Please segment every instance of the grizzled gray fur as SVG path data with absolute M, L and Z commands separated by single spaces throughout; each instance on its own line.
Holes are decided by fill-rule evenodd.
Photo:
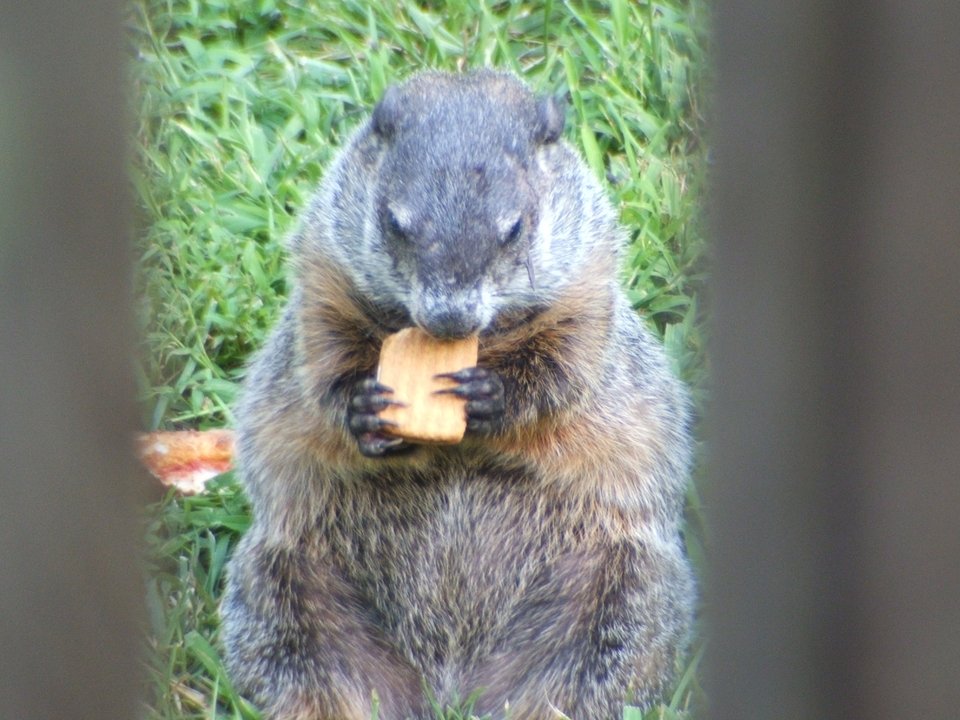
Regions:
M 382 720 L 431 718 L 427 694 L 444 703 L 480 690 L 476 711 L 497 718 L 615 720 L 625 701 L 649 705 L 670 685 L 686 642 L 694 589 L 679 529 L 690 454 L 688 403 L 683 387 L 672 377 L 659 344 L 640 322 L 619 287 L 617 271 L 623 236 L 607 197 L 577 154 L 562 140 L 563 110 L 554 100 L 537 98 L 513 75 L 480 71 L 462 75 L 425 72 L 390 90 L 334 161 L 291 242 L 295 281 L 285 314 L 251 367 L 238 417 L 240 475 L 253 506 L 255 520 L 231 559 L 222 615 L 228 666 L 236 683 L 272 718 L 291 720 L 366 720 L 376 694 Z M 386 436 L 378 413 L 390 403 L 390 391 L 373 380 L 382 338 L 411 324 L 446 339 L 480 333 L 479 363 L 455 376 L 456 392 L 467 401 L 468 436 L 456 446 L 414 446 Z

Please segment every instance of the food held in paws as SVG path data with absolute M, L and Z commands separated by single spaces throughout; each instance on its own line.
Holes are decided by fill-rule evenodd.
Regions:
M 397 424 L 384 430 L 389 433 L 415 443 L 454 444 L 460 442 L 465 432 L 466 420 L 463 400 L 451 394 L 437 394 L 437 391 L 455 387 L 455 381 L 437 376 L 477 365 L 478 337 L 473 336 L 460 340 L 438 340 L 418 328 L 407 328 L 386 338 L 382 346 L 377 381 L 394 390 L 391 399 L 401 404 L 389 406 L 379 416 Z

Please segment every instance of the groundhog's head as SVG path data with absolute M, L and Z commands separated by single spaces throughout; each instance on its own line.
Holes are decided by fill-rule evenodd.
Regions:
M 563 106 L 552 97 L 538 98 L 514 75 L 481 71 L 465 75 L 424 73 L 388 90 L 374 110 L 370 128 L 382 143 L 383 153 L 375 195 L 378 238 L 392 265 L 391 272 L 403 304 L 415 323 L 433 335 L 442 338 L 464 337 L 485 330 L 502 310 L 521 307 L 536 295 L 537 278 L 530 251 L 536 237 L 544 187 L 540 177 L 539 153 L 559 139 L 563 129 Z

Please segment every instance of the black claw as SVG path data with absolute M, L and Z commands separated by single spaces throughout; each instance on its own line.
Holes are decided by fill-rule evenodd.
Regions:
M 355 433 L 375 433 L 391 427 L 396 427 L 398 423 L 381 418 L 374 414 L 352 414 L 348 421 L 350 429 Z
M 393 390 L 373 379 L 369 378 L 357 383 L 354 389 L 354 394 L 350 401 L 350 407 L 352 411 L 360 413 L 376 414 L 391 406 L 404 406 L 401 402 L 394 400 L 388 396 L 393 395 Z
M 351 400 L 350 406 L 353 411 L 363 413 L 376 414 L 389 407 L 405 407 L 407 404 L 379 395 L 356 395 Z
M 487 379 L 464 382 L 456 387 L 435 391 L 436 394 L 452 394 L 465 399 L 494 397 L 497 393 L 497 388 L 494 383 Z
M 365 378 L 357 383 L 355 390 L 358 392 L 362 392 L 368 394 L 393 394 L 393 389 L 392 388 L 383 384 L 372 378 Z
M 369 457 L 382 457 L 402 449 L 406 449 L 406 442 L 401 438 L 392 438 L 376 433 L 363 433 L 358 436 L 358 447 L 362 455 Z
M 476 380 L 485 379 L 494 375 L 489 369 L 478 367 L 470 367 L 455 372 L 439 374 L 434 377 L 438 378 L 449 379 L 459 383 L 465 383 Z

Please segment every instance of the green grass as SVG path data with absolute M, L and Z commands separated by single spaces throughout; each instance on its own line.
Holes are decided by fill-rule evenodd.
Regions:
M 492 65 L 514 70 L 540 91 L 570 95 L 566 134 L 608 186 L 632 239 L 623 278 L 634 304 L 662 336 L 677 369 L 702 403 L 706 373 L 701 298 L 705 249 L 698 211 L 705 169 L 699 101 L 704 76 L 705 10 L 702 0 L 495 3 L 484 0 L 375 3 L 322 0 L 307 4 L 256 0 L 142 0 L 127 6 L 136 132 L 132 177 L 138 200 L 138 313 L 144 330 L 140 374 L 145 428 L 214 427 L 232 423 L 231 408 L 248 354 L 262 343 L 286 295 L 283 240 L 334 152 L 389 84 L 423 67 L 462 68 Z M 257 712 L 231 688 L 218 654 L 216 610 L 225 558 L 248 521 L 248 507 L 229 474 L 204 495 L 192 498 L 167 497 L 147 511 L 150 556 L 146 582 L 150 610 L 148 718 L 255 718 Z M 697 641 L 674 695 L 645 718 L 691 718 L 703 702 L 696 671 L 701 645 Z M 688 544 L 696 562 L 702 557 L 702 516 L 694 487 L 689 494 Z M 450 709 L 449 718 L 470 717 L 465 710 Z M 628 707 L 624 718 L 638 720 L 642 714 Z

